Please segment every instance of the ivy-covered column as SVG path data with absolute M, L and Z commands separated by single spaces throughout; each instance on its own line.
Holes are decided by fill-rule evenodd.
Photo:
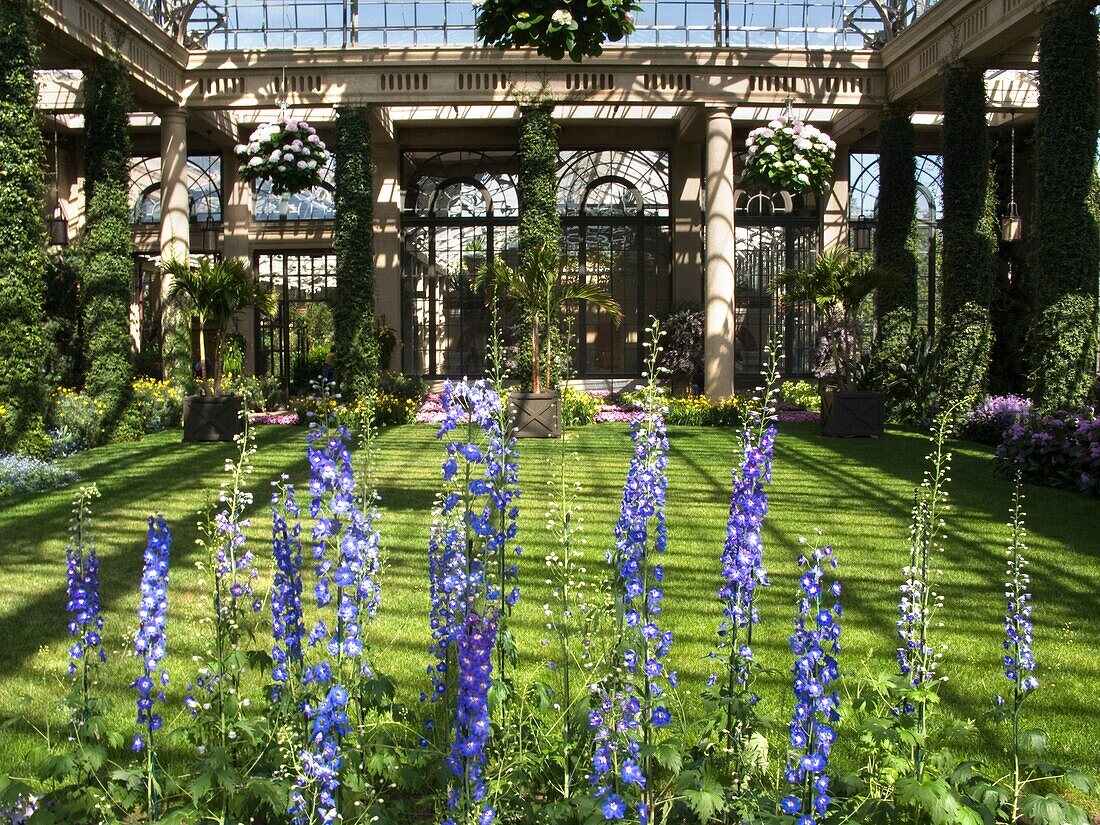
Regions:
M 104 431 L 109 434 L 119 421 L 130 398 L 133 372 L 131 335 L 129 323 L 134 264 L 128 193 L 128 171 L 130 144 L 127 130 L 131 99 L 126 71 L 117 53 L 98 64 L 85 75 L 85 177 L 86 226 L 81 248 L 84 258 L 83 307 L 85 390 L 102 403 Z
M 1040 94 L 1036 128 L 1036 162 L 1035 245 L 1031 271 L 1037 299 L 1031 334 L 1032 388 L 1037 407 L 1048 410 L 1079 407 L 1086 402 L 1095 376 L 1100 258 L 1097 217 L 1089 196 L 1095 173 L 1098 56 L 1097 23 L 1090 0 L 1058 0 L 1046 6 L 1040 38 L 1039 80 Z
M 520 267 L 527 267 L 529 252 L 543 245 L 560 250 L 561 226 L 556 200 L 558 149 L 558 127 L 552 116 L 553 105 L 522 106 L 519 136 L 519 152 L 518 156 L 520 217 L 519 233 Z
M 37 110 L 37 86 L 33 75 L 39 61 L 32 0 L 5 0 L 0 6 L 0 195 L 0 448 L 39 453 L 48 449 L 42 419 L 42 395 L 40 379 L 45 357 L 44 318 L 45 231 L 42 218 L 44 156 Z
M 918 266 L 911 241 L 916 205 L 914 134 L 911 118 L 913 110 L 906 104 L 892 104 L 885 108 L 879 130 L 879 158 L 880 172 L 875 251 L 876 264 L 891 277 L 889 283 L 879 288 L 875 305 L 877 328 L 873 351 L 872 370 L 876 384 L 892 396 L 891 387 L 896 386 L 901 366 L 909 360 L 915 338 L 918 295 Z M 899 399 L 890 397 L 891 406 Z
M 996 206 L 991 177 L 986 115 L 986 95 L 983 69 L 959 65 L 949 67 L 945 76 L 943 141 L 944 161 L 943 261 L 941 299 L 943 318 L 938 328 L 937 361 L 937 384 L 942 408 L 958 403 L 960 415 L 970 409 L 986 390 L 992 339 L 990 312 L 996 275 Z
M 373 171 L 369 114 L 366 108 L 339 109 L 336 124 L 335 173 L 335 225 L 333 246 L 336 257 L 336 302 L 334 306 L 336 373 L 345 397 L 354 398 L 370 391 L 376 381 L 378 372 L 376 339 L 374 332 L 375 299 L 373 195 Z

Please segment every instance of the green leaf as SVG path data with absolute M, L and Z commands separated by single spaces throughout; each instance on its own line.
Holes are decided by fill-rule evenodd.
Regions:
M 1044 753 L 1047 747 L 1048 741 L 1046 731 L 1039 729 L 1029 729 L 1020 732 L 1018 736 L 1018 743 L 1021 750 L 1032 754 L 1038 756 Z
M 707 823 L 716 813 L 725 809 L 726 803 L 723 786 L 705 771 L 698 775 L 694 787 L 690 787 L 683 790 L 683 796 L 688 806 L 699 818 L 700 823 Z
M 1095 779 L 1089 774 L 1075 770 L 1065 770 L 1064 779 L 1072 786 L 1083 793 L 1090 795 L 1096 794 L 1097 786 Z
M 677 774 L 682 770 L 683 764 L 682 754 L 678 748 L 672 744 L 666 742 L 655 747 L 652 754 L 657 763 L 673 774 Z
M 1036 825 L 1089 825 L 1087 814 L 1082 809 L 1054 794 L 1041 795 L 1037 794 L 1030 794 L 1023 797 L 1021 804 L 1021 809 L 1026 818 Z

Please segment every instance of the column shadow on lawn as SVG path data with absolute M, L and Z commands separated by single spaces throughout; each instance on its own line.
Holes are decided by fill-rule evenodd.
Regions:
M 111 611 L 116 602 L 137 590 L 145 540 L 145 518 L 157 509 L 157 505 L 175 500 L 174 494 L 193 486 L 196 479 L 217 478 L 232 450 L 231 445 L 186 445 L 171 441 L 138 449 L 139 460 L 131 463 L 129 450 L 115 447 L 113 456 L 88 464 L 98 472 L 83 471 L 80 483 L 98 482 L 103 497 L 93 505 L 96 542 L 100 555 L 100 598 L 103 612 Z M 16 503 L 0 512 L 0 533 L 11 537 L 16 554 L 7 553 L 0 563 L 0 573 L 18 577 L 17 565 L 31 558 L 48 561 L 49 545 L 58 547 L 56 571 L 46 589 L 0 615 L 0 624 L 9 636 L 5 657 L 0 657 L 0 676 L 8 676 L 21 668 L 40 646 L 67 638 L 65 611 L 66 600 L 64 558 L 61 548 L 67 537 L 73 488 L 50 492 L 46 504 L 40 498 Z M 262 513 L 267 505 L 267 483 L 259 481 L 272 469 L 297 476 L 306 473 L 304 453 L 287 467 L 283 461 L 274 469 L 264 458 L 264 449 L 283 439 L 285 435 L 260 431 L 257 436 L 259 451 L 251 484 L 256 500 L 252 514 Z M 181 512 L 164 512 L 173 534 L 172 566 L 191 565 L 198 551 L 195 509 Z M 216 501 L 216 481 L 209 486 L 209 503 Z M 118 532 L 120 523 L 135 528 L 133 535 Z M 110 483 L 113 475 L 125 483 Z

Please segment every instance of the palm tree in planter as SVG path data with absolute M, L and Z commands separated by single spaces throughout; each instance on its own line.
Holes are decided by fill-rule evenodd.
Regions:
M 560 328 L 564 309 L 583 300 L 608 313 L 617 325 L 622 319 L 622 309 L 613 297 L 601 286 L 562 279 L 560 253 L 552 246 L 543 243 L 528 256 L 529 264 L 521 270 L 513 269 L 498 258 L 479 270 L 473 282 L 476 290 L 490 283 L 493 300 L 498 296 L 518 308 L 530 327 L 531 369 L 531 393 L 510 393 L 509 400 L 518 436 L 560 436 L 560 395 L 553 383 L 553 334 Z
M 845 247 L 837 246 L 821 253 L 810 268 L 784 272 L 776 282 L 784 302 L 813 304 L 820 310 L 824 331 L 819 348 L 816 375 L 827 380 L 822 391 L 822 432 L 827 435 L 844 436 L 877 436 L 882 434 L 885 414 L 883 393 L 860 390 L 863 373 L 863 361 L 860 313 L 865 301 L 880 287 L 890 282 L 890 276 L 874 265 L 870 256 L 853 252 Z
M 178 306 L 191 323 L 198 325 L 199 371 L 202 394 L 184 398 L 184 441 L 229 441 L 241 431 L 242 398 L 234 395 L 221 395 L 222 344 L 226 328 L 233 316 L 251 306 L 264 315 L 272 315 L 277 304 L 274 294 L 253 279 L 241 261 L 233 259 L 216 262 L 203 257 L 195 267 L 179 260 L 165 263 L 164 274 L 172 278 L 167 293 L 168 304 Z M 213 327 L 211 347 L 207 347 L 207 327 Z

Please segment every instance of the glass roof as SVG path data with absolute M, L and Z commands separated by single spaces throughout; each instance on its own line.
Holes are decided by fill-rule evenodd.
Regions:
M 191 45 L 213 49 L 316 48 L 354 46 L 423 47 L 476 45 L 473 8 L 469 0 L 199 0 L 188 18 L 186 39 Z M 636 30 L 623 45 L 644 46 L 723 46 L 731 48 L 864 49 L 873 38 L 874 23 L 866 21 L 872 0 L 640 0 L 641 10 L 636 16 Z M 140 6 L 164 4 L 173 0 L 130 0 Z M 895 0 L 905 5 L 913 0 Z

